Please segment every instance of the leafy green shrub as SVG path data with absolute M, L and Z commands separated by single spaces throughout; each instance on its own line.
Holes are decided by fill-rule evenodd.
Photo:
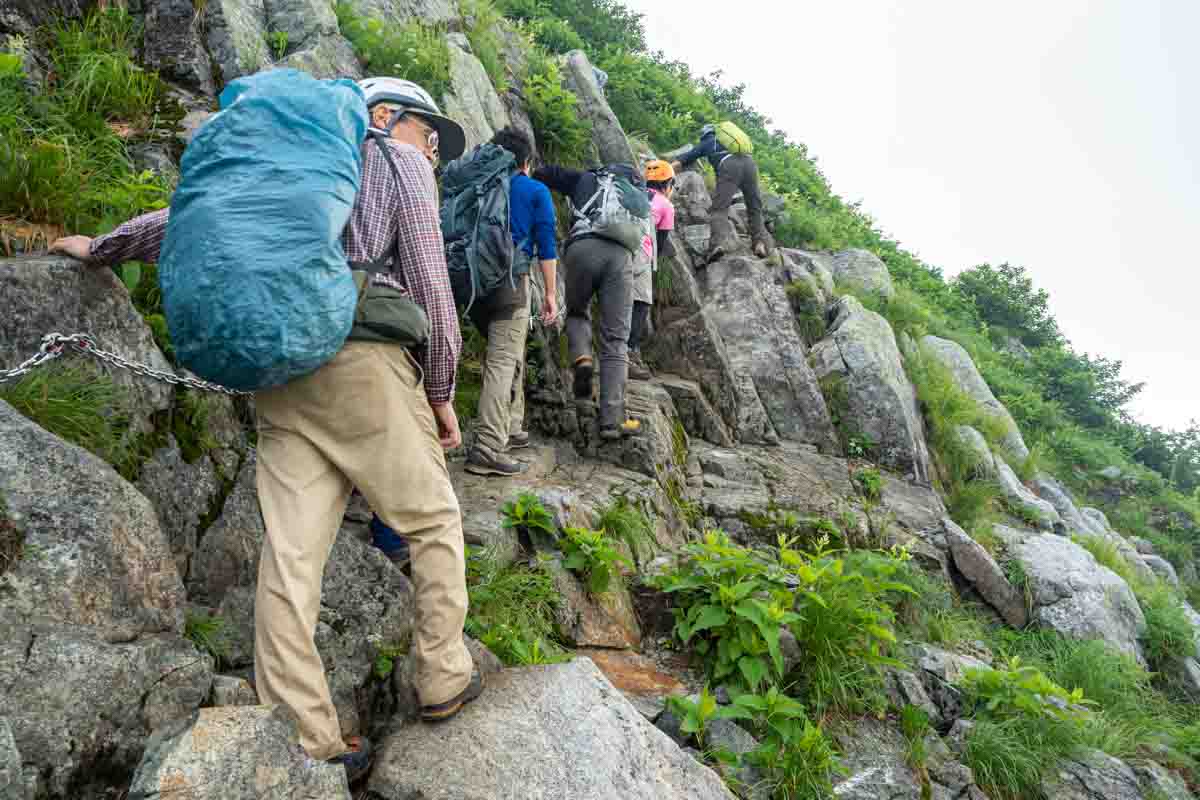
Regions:
M 200 650 L 209 654 L 214 658 L 217 668 L 228 658 L 229 650 L 229 633 L 226 628 L 226 622 L 222 617 L 215 615 L 203 615 L 188 613 L 185 617 L 184 636 L 195 644 Z
M 587 161 L 591 142 L 591 125 L 579 116 L 577 99 L 574 94 L 563 88 L 561 72 L 556 62 L 546 54 L 535 52 L 530 55 L 524 90 L 527 107 L 535 132 L 539 149 L 545 162 L 581 166 Z
M 879 500 L 881 495 L 883 482 L 882 476 L 878 469 L 872 468 L 865 468 L 854 472 L 853 479 L 856 487 L 862 496 L 868 501 L 874 502 Z
M 402 25 L 389 24 L 379 19 L 359 17 L 349 3 L 339 2 L 335 8 L 341 33 L 348 39 L 368 69 L 414 81 L 431 94 L 441 104 L 450 88 L 450 55 L 444 31 L 438 27 L 425 26 L 414 20 Z
M 726 716 L 718 706 L 715 695 L 711 693 L 707 684 L 703 688 L 698 701 L 693 701 L 689 697 L 673 696 L 667 699 L 667 708 L 680 719 L 680 731 L 690 736 L 703 748 L 708 724 L 712 720 Z
M 750 712 L 753 716 L 761 742 L 758 748 L 746 755 L 745 761 L 763 771 L 773 788 L 773 797 L 789 800 L 820 800 L 831 796 L 833 776 L 845 773 L 837 758 L 836 748 L 821 728 L 806 717 L 803 706 L 783 694 L 774 686 L 763 695 L 744 695 L 736 698 L 732 707 Z
M 502 45 L 498 32 L 502 16 L 491 0 L 461 0 L 460 4 L 462 15 L 466 23 L 466 33 L 473 53 L 483 66 L 496 90 L 502 93 L 507 87 L 507 78 Z
M 468 551 L 467 578 L 469 609 L 465 629 L 468 634 L 480 640 L 507 665 L 525 665 L 565 660 L 565 652 L 559 643 L 554 618 L 555 610 L 561 602 L 552 577 L 538 565 L 515 564 L 504 565 L 490 552 L 473 548 Z
M 901 731 L 908 745 L 907 761 L 911 767 L 918 768 L 923 766 L 928 756 L 925 740 L 931 728 L 929 714 L 917 706 L 911 705 L 905 705 L 900 711 L 900 723 Z
M 520 535 L 531 543 L 553 541 L 559 539 L 559 533 L 553 516 L 544 506 L 535 493 L 523 492 L 514 500 L 507 501 L 501 510 L 503 528 L 515 530 Z
M 59 362 L 34 370 L 14 383 L 0 384 L 0 397 L 16 410 L 52 434 L 87 450 L 121 470 L 125 467 L 132 456 L 128 394 L 110 379 L 81 364 Z
M 550 52 L 556 54 L 564 54 L 571 51 L 584 48 L 584 41 L 565 20 L 550 17 L 537 20 L 532 27 L 533 34 L 536 42 L 544 47 Z
M 614 577 L 620 578 L 620 564 L 632 567 L 632 563 L 617 549 L 615 541 L 603 530 L 592 530 L 574 527 L 566 527 L 558 541 L 559 547 L 565 555 L 564 567 L 578 574 L 590 593 L 598 595 L 607 591 Z
M 132 60 L 133 46 L 139 38 L 131 18 L 121 8 L 92 14 L 83 22 L 71 22 L 38 34 L 53 63 L 55 81 L 43 87 L 31 88 L 20 70 L 19 60 L 0 71 L 0 218 L 11 217 L 31 223 L 65 227 L 90 236 L 108 230 L 127 218 L 166 205 L 167 181 L 149 172 L 136 172 L 126 148 L 126 137 L 137 138 L 156 116 L 180 113 L 177 108 L 166 109 L 163 86 L 156 76 L 137 67 Z
M 625 495 L 617 495 L 611 503 L 600 510 L 596 527 L 606 532 L 615 539 L 625 543 L 636 562 L 640 563 L 653 555 L 655 540 L 654 527 L 645 512 Z
M 1037 667 L 1022 665 L 1019 657 L 1014 656 L 1001 668 L 970 668 L 964 673 L 963 688 L 978 710 L 996 718 L 1046 718 L 1057 721 L 1076 723 L 1085 720 L 1088 712 L 1084 705 L 1095 705 L 1092 701 L 1084 698 L 1082 689 L 1067 690 L 1050 679 Z

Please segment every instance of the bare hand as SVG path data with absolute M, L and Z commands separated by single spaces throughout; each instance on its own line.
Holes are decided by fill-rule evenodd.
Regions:
M 447 450 L 455 449 L 461 444 L 462 438 L 456 413 L 452 402 L 432 406 L 439 431 L 439 439 L 442 447 Z
M 553 325 L 557 318 L 558 314 L 557 299 L 555 294 L 547 294 L 544 300 L 543 310 L 541 316 L 541 320 L 544 325 L 549 326 Z
M 61 253 L 82 261 L 91 261 L 91 250 L 92 238 L 80 235 L 75 235 L 59 238 L 50 245 L 50 253 Z

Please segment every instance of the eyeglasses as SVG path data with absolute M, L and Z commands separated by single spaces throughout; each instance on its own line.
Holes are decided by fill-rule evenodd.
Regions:
M 439 157 L 439 132 L 434 128 L 418 114 L 409 112 L 409 116 L 420 124 L 426 137 L 427 146 L 431 152 L 431 159 L 436 162 Z

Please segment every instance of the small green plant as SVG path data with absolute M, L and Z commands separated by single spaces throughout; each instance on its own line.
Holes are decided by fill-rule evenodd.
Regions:
M 1068 736 L 1060 735 L 1058 729 L 1027 725 L 1022 719 L 997 720 L 985 718 L 977 720 L 965 743 L 964 763 L 972 769 L 978 784 L 992 800 L 1024 800 L 1042 797 L 1041 789 L 1042 777 L 1045 770 L 1074 749 L 1076 743 Z
M 1068 691 L 1050 679 L 1038 668 L 1022 664 L 1019 657 L 1013 656 L 1003 668 L 991 669 L 976 668 L 966 670 L 962 686 L 979 709 L 996 718 L 1025 717 L 1029 718 L 1046 717 L 1060 721 L 1076 723 L 1085 721 L 1090 712 L 1085 706 L 1094 705 L 1093 701 L 1084 698 L 1083 690 L 1078 688 Z
M 690 527 L 696 526 L 703 517 L 703 511 L 697 502 L 688 498 L 685 489 L 675 474 L 668 474 L 662 482 L 663 489 L 668 501 L 675 509 L 680 519 Z
M 1006 500 L 1003 505 L 1009 513 L 1030 527 L 1037 528 L 1041 527 L 1045 522 L 1042 512 L 1031 504 L 1013 500 Z
M 854 473 L 853 480 L 860 494 L 869 502 L 877 502 L 881 497 L 883 481 L 882 476 L 878 469 L 870 468 L 863 468 Z
M 1096 560 L 1100 564 L 1111 570 L 1131 584 L 1136 583 L 1132 570 L 1115 542 L 1096 536 L 1084 536 L 1072 533 L 1072 541 L 1087 550 Z
M 1027 612 L 1031 612 L 1033 607 L 1032 586 L 1024 564 L 1018 560 L 1013 558 L 1005 561 L 1003 567 L 1006 579 L 1017 591 L 1021 592 Z
M 382 645 L 377 652 L 373 667 L 374 675 L 381 680 L 387 679 L 393 672 L 397 662 L 407 655 L 410 645 L 407 639 Z
M 706 684 L 698 700 L 694 701 L 687 697 L 674 696 L 668 699 L 667 707 L 680 720 L 680 731 L 694 738 L 703 749 L 706 730 L 710 720 L 722 717 L 715 696 Z
M 878 444 L 869 434 L 861 433 L 852 433 L 846 437 L 846 454 L 851 458 L 870 458 L 876 450 Z
M 565 652 L 559 643 L 554 614 L 561 600 L 552 576 L 538 562 L 532 565 L 517 563 L 505 565 L 490 551 L 470 548 L 467 560 L 467 580 L 469 600 L 469 611 L 465 627 L 468 634 L 480 640 L 507 665 L 526 665 L 559 661 L 565 659 Z
M 824 337 L 827 327 L 824 307 L 811 280 L 794 280 L 785 289 L 791 304 L 801 335 L 807 344 L 812 345 Z
M 218 668 L 227 659 L 229 651 L 228 633 L 226 629 L 226 624 L 224 618 L 214 615 L 209 616 L 189 613 L 185 617 L 184 636 L 195 644 L 200 650 L 209 654 L 213 657 Z
M 341 33 L 349 40 L 367 68 L 386 74 L 395 74 L 418 83 L 441 103 L 450 88 L 450 55 L 444 31 L 437 27 L 427 27 L 414 20 L 402 25 L 386 23 L 380 19 L 360 17 L 349 3 L 339 2 L 335 8 Z
M 624 543 L 637 563 L 641 563 L 653 555 L 655 543 L 654 527 L 646 513 L 625 494 L 618 494 L 611 503 L 600 510 L 597 522 L 597 528 L 606 532 L 613 538 Z
M 268 43 L 276 61 L 281 60 L 286 56 L 289 38 L 287 31 L 275 31 L 268 34 Z
M 541 541 L 555 542 L 560 536 L 552 514 L 544 506 L 535 494 L 528 492 L 522 492 L 513 500 L 507 502 L 501 509 L 503 528 L 514 530 L 534 543 Z
M 602 530 L 595 530 L 573 527 L 566 527 L 558 543 L 565 557 L 562 565 L 580 576 L 590 593 L 597 595 L 607 592 L 614 577 L 620 577 L 620 564 L 632 567 L 632 563 L 617 549 L 614 541 Z
M 733 704 L 723 711 L 724 715 L 751 720 L 761 743 L 758 748 L 745 756 L 744 760 L 764 772 L 773 788 L 773 796 L 790 800 L 818 800 L 832 796 L 832 777 L 845 772 L 838 761 L 835 747 L 820 728 L 807 718 L 804 706 L 773 686 L 762 694 L 743 694 L 734 699 Z
M 900 711 L 900 718 L 901 730 L 908 745 L 907 762 L 914 768 L 918 769 L 923 767 L 928 756 L 926 738 L 931 729 L 929 715 L 922 708 L 910 704 L 903 707 Z

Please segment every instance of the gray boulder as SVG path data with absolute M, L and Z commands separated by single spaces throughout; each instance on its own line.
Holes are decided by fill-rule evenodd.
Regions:
M 1194 796 L 1180 777 L 1157 763 L 1147 760 L 1131 761 L 1129 764 L 1137 778 L 1146 800 L 1193 800 Z
M 907 475 L 913 481 L 928 485 L 932 472 L 922 419 L 913 388 L 907 378 L 891 326 L 882 316 L 867 310 L 853 296 L 845 296 L 833 308 L 834 321 L 825 337 L 813 347 L 809 359 L 818 380 L 839 380 L 845 391 L 846 408 L 836 409 L 844 427 L 869 436 L 877 444 L 876 461 Z
M 655 381 L 671 395 L 673 401 L 684 429 L 690 436 L 698 437 L 718 446 L 731 446 L 734 441 L 732 434 L 718 412 L 711 405 L 698 384 L 669 374 L 658 374 Z
M 155 344 L 150 330 L 130 301 L 128 292 L 111 269 L 87 267 L 71 258 L 52 256 L 33 256 L 0 260 L 0 307 L 6 310 L 0 317 L 0 368 L 11 368 L 38 351 L 43 335 L 53 332 L 68 334 L 84 332 L 91 333 L 99 347 L 159 371 L 172 372 L 172 368 Z M 128 391 L 129 408 L 135 428 L 141 432 L 153 431 L 151 415 L 171 407 L 173 392 L 170 384 L 136 376 L 131 372 L 100 365 L 98 361 L 67 354 L 66 359 L 76 360 L 111 377 L 114 384 Z
M 1087 535 L 1092 529 L 1092 525 L 1084 516 L 1073 501 L 1067 489 L 1054 477 L 1042 472 L 1038 472 L 1031 481 L 1030 488 L 1043 500 L 1049 502 L 1057 512 L 1066 528 L 1067 535 L 1074 534 Z
M 46 432 L 0 400 L 0 495 L 7 507 L 7 517 L 24 533 L 26 554 L 0 576 L 0 616 L 16 620 L 39 617 L 72 624 L 93 625 L 120 631 L 128 638 L 143 632 L 180 631 L 183 623 L 184 589 L 151 503 L 99 458 Z
M 204 708 L 157 731 L 148 743 L 129 790 L 129 800 L 156 800 L 163 797 L 186 797 L 190 800 L 351 800 L 345 768 L 309 759 L 300 746 L 296 717 L 284 706 Z
M 576 647 L 597 647 L 621 649 L 636 649 L 641 645 L 642 634 L 631 596 L 622 577 L 613 577 L 609 590 L 598 596 L 589 592 L 575 574 L 565 569 L 557 559 L 547 564 L 562 600 L 556 610 L 556 622 L 565 639 Z
M 1131 536 L 1129 539 L 1130 543 L 1134 546 L 1138 553 L 1144 555 L 1158 555 L 1153 543 L 1141 537 Z
M 781 249 L 785 264 L 791 268 L 795 276 L 804 275 L 810 277 L 825 298 L 833 298 L 835 290 L 835 279 L 834 275 L 835 257 L 827 253 L 811 252 L 793 249 Z
M 203 523 L 207 522 L 215 504 L 220 502 L 223 487 L 215 466 L 206 454 L 191 464 L 186 462 L 173 436 L 168 436 L 168 446 L 161 449 L 147 461 L 136 484 L 136 488 L 150 501 L 156 511 L 160 527 L 166 538 L 181 578 L 187 577 L 189 564 Z
M 246 679 L 231 675 L 214 675 L 208 706 L 254 706 L 260 704 L 255 690 Z
M 834 735 L 843 752 L 841 762 L 847 773 L 834 778 L 834 796 L 840 800 L 877 800 L 882 797 L 891 800 L 922 800 L 922 784 L 914 770 L 906 764 L 907 744 L 900 731 L 879 720 L 864 718 L 837 730 Z
M 236 78 L 255 73 L 272 65 L 268 37 L 269 33 L 266 3 L 262 0 L 206 0 L 203 9 L 205 42 L 221 86 Z
M 0 717 L 0 800 L 26 800 L 27 795 L 22 766 L 22 760 L 13 735 L 11 727 L 5 717 Z
M 45 26 L 61 18 L 71 19 L 81 17 L 92 5 L 86 0 L 10 0 L 0 6 L 0 34 L 14 34 L 29 37 L 40 27 Z
M 996 459 L 983 435 L 973 427 L 961 425 L 956 428 L 957 435 L 960 440 L 971 452 L 974 458 L 973 474 L 977 477 L 988 479 L 996 479 Z
M 570 663 L 508 670 L 491 679 L 482 696 L 456 717 L 438 726 L 407 725 L 393 732 L 381 745 L 368 788 L 381 800 L 491 800 L 502 797 L 520 797 L 535 800 L 570 797 L 582 800 L 730 800 L 733 796 L 714 772 L 694 761 L 642 716 L 588 659 L 576 659 Z
M 36 797 L 101 797 L 132 771 L 151 732 L 172 720 L 191 713 L 207 699 L 212 679 L 212 659 L 181 637 L 172 634 L 147 636 L 125 643 L 111 642 L 106 632 L 82 626 L 28 625 L 0 622 L 0 684 L 6 688 L 0 695 L 0 718 L 7 717 L 29 775 L 35 776 Z
M 695 225 L 707 226 L 709 222 L 709 212 L 711 205 L 711 197 L 708 191 L 703 174 L 693 168 L 677 173 L 675 193 L 672 198 L 672 203 L 676 209 L 678 221 L 684 226 Z
M 1061 517 L 1051 503 L 1038 497 L 1023 484 L 1013 470 L 1002 457 L 995 458 L 996 475 L 1004 498 L 1010 509 L 1019 515 L 1023 521 L 1033 524 L 1035 520 L 1038 527 L 1047 530 L 1052 530 L 1062 523 Z
M 1098 563 L 1090 553 L 1067 538 L 1047 533 L 1030 534 L 995 525 L 994 530 L 1007 543 L 1009 555 L 1021 564 L 1033 603 L 1032 618 L 1034 622 L 1074 639 L 1101 639 L 1144 662 L 1138 639 L 1145 627 L 1145 620 L 1140 607 L 1130 588 L 1120 576 Z
M 577 50 L 566 54 L 563 75 L 564 86 L 577 97 L 579 115 L 591 124 L 593 144 L 597 162 L 602 164 L 623 163 L 638 166 L 638 162 L 618 119 L 608 103 L 603 90 L 597 82 L 594 67 L 583 52 Z
M 1029 451 L 1014 420 L 1006 408 L 997 400 L 966 350 L 956 342 L 928 335 L 921 339 L 921 352 L 933 358 L 949 370 L 962 390 L 979 404 L 983 411 L 1001 421 L 1006 431 L 1004 442 L 1006 448 L 1012 456 L 1022 461 L 1028 457 Z
M 833 254 L 831 268 L 835 282 L 840 287 L 852 292 L 863 292 L 877 295 L 885 299 L 890 299 L 894 296 L 895 290 L 887 266 L 871 252 L 860 249 L 850 249 Z
M 1180 580 L 1173 565 L 1165 559 L 1156 555 L 1141 555 L 1140 559 L 1145 564 L 1160 578 L 1176 588 L 1180 588 Z
M 191 599 L 215 607 L 220 604 L 228 590 L 240 586 L 252 586 L 256 582 L 259 557 L 265 530 L 259 506 L 255 481 L 256 459 L 252 456 L 241 468 L 232 491 L 225 501 L 220 514 L 199 542 L 191 564 L 188 581 L 188 592 Z
M 191 0 L 159 0 L 149 4 L 146 9 L 142 56 L 145 65 L 158 71 L 162 77 L 185 87 L 210 96 L 215 93 L 212 62 L 203 44 L 202 20 Z
M 348 41 L 339 35 L 335 34 L 317 38 L 307 45 L 297 50 L 289 49 L 287 55 L 275 65 L 278 67 L 298 69 L 318 79 L 348 78 L 356 80 L 362 76 L 362 71 L 353 47 Z
M 379 18 L 386 23 L 403 23 L 415 20 L 427 25 L 445 25 L 458 20 L 458 7 L 452 0 L 350 0 L 350 4 L 359 15 Z
M 1021 630 L 1027 623 L 1028 617 L 1024 595 L 1011 585 L 1002 569 L 982 545 L 975 541 L 950 519 L 946 517 L 943 522 L 947 541 L 956 567 L 986 601 L 996 609 L 1010 626 Z
M 1143 560 L 1129 540 L 1112 528 L 1105 514 L 1096 508 L 1083 507 L 1080 511 L 1087 527 L 1085 531 L 1080 532 L 1080 536 L 1089 536 L 1101 538 L 1116 548 L 1137 579 L 1149 582 L 1157 580 L 1156 572 Z
M 734 257 L 709 265 L 706 276 L 707 288 L 702 313 L 712 321 L 728 346 L 729 361 L 733 368 L 736 392 L 756 395 L 767 412 L 773 431 L 779 438 L 814 444 L 826 452 L 839 452 L 840 446 L 815 375 L 806 358 L 807 349 L 798 331 L 784 289 L 776 283 L 769 267 L 757 259 Z
M 960 686 L 969 670 L 990 670 L 990 665 L 973 656 L 953 652 L 928 644 L 914 644 L 909 647 L 909 655 L 916 675 L 923 685 L 927 696 L 938 710 L 939 714 L 930 716 L 936 721 L 940 716 L 941 724 L 947 724 L 961 716 L 963 708 L 963 695 Z
M 470 149 L 489 140 L 495 132 L 509 124 L 509 115 L 482 64 L 470 51 L 470 45 L 464 34 L 451 33 L 447 35 L 450 58 L 450 90 L 446 93 L 443 110 L 446 114 L 460 123 L 466 134 L 466 147 Z
M 1057 800 L 1144 800 L 1137 777 L 1130 767 L 1120 760 L 1099 751 L 1093 750 L 1063 761 L 1044 778 L 1042 788 L 1045 796 Z

